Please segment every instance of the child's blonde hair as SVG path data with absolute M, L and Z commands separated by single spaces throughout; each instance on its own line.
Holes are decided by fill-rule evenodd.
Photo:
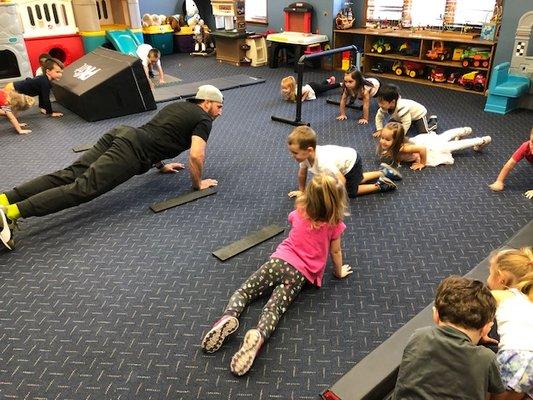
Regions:
M 281 94 L 284 100 L 295 102 L 296 100 L 296 81 L 294 77 L 293 76 L 289 76 L 282 78 L 281 84 L 282 90 L 285 86 L 286 87 L 290 88 L 288 92 L 281 90 Z
M 18 112 L 26 110 L 32 107 L 35 103 L 35 98 L 19 93 L 15 91 L 11 91 L 9 94 L 8 99 L 9 104 L 13 112 Z
M 392 163 L 399 163 L 399 159 L 400 151 L 405 141 L 405 131 L 402 124 L 397 122 L 389 122 L 384 126 L 383 130 L 386 129 L 392 131 L 393 137 L 392 144 L 390 148 L 386 150 L 382 149 L 379 140 L 377 146 L 377 153 L 379 157 L 384 158 L 388 158 L 392 160 Z
M 318 227 L 320 223 L 326 223 L 335 225 L 342 221 L 345 215 L 348 215 L 347 211 L 348 207 L 347 202 L 347 196 L 345 186 L 334 176 L 326 174 L 316 174 L 306 187 L 305 193 L 297 199 L 297 205 L 306 215 L 311 221 L 314 228 Z
M 310 147 L 316 150 L 317 140 L 317 134 L 313 129 L 308 126 L 297 126 L 289 135 L 287 141 L 288 145 L 297 144 L 300 150 L 304 150 Z
M 519 249 L 507 249 L 493 252 L 490 260 L 492 268 L 496 268 L 503 279 L 503 284 L 508 287 L 514 287 L 518 289 L 523 293 L 528 296 L 531 301 L 533 301 L 533 251 L 531 247 L 524 247 Z

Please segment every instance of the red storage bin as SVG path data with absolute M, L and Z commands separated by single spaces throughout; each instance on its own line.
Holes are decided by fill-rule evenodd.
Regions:
M 72 35 L 65 35 L 30 38 L 25 39 L 24 38 L 33 74 L 40 67 L 39 60 L 39 55 L 43 53 L 47 53 L 63 62 L 65 66 L 80 58 L 84 55 L 84 50 L 82 38 L 79 34 L 74 34 Z

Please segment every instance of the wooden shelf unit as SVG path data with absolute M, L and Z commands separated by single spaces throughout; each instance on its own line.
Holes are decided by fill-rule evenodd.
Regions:
M 451 32 L 416 31 L 404 30 L 386 30 L 358 28 L 345 30 L 334 30 L 334 48 L 355 44 L 363 52 L 362 71 L 366 76 L 381 76 L 392 79 L 412 82 L 459 91 L 484 95 L 487 89 L 497 42 L 484 40 Z M 467 90 L 457 84 L 432 82 L 426 78 L 411 78 L 404 75 L 399 76 L 391 72 L 377 73 L 370 70 L 377 62 L 382 62 L 390 67 L 396 60 L 403 61 L 411 61 L 431 66 L 444 68 L 448 74 L 455 71 L 459 72 L 461 75 L 471 71 L 480 71 L 486 75 L 485 91 L 479 92 L 472 90 Z M 463 67 L 460 61 L 444 60 L 446 61 L 431 60 L 426 58 L 426 51 L 432 48 L 433 41 L 442 41 L 452 55 L 455 48 L 460 47 L 483 47 L 490 50 L 489 67 L 477 67 L 471 66 Z M 392 52 L 378 54 L 371 51 L 372 45 L 379 39 L 383 39 L 392 45 Z M 409 42 L 419 49 L 416 55 L 408 56 L 395 52 L 399 45 L 405 41 Z M 342 55 L 338 54 L 333 57 L 333 68 L 341 71 Z

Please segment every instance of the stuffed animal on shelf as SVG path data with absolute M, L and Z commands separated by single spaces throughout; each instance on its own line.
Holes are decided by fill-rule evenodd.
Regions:
M 150 14 L 144 14 L 142 18 L 142 27 L 147 27 L 152 26 L 154 25 L 154 21 L 152 15 Z
M 176 15 L 168 16 L 165 23 L 170 25 L 174 32 L 179 32 L 181 31 L 181 27 L 186 25 L 183 16 L 180 14 L 174 14 Z
M 209 46 L 209 50 L 213 50 L 214 46 L 209 30 L 209 29 L 201 18 L 196 26 L 195 24 L 193 37 L 195 42 L 195 49 L 194 47 L 195 52 L 207 52 Z
M 153 14 L 144 14 L 142 18 L 142 26 L 144 27 L 155 26 L 159 26 L 165 24 L 166 24 L 167 17 L 163 15 Z
M 194 28 L 194 27 L 200 20 L 199 10 L 194 0 L 185 0 L 182 7 L 186 22 L 189 27 Z

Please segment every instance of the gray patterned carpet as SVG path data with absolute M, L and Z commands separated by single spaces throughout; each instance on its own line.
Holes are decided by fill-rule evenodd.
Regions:
M 224 113 L 215 123 L 209 144 L 205 176 L 219 179 L 218 194 L 154 215 L 147 206 L 187 190 L 191 184 L 186 171 L 169 177 L 153 171 L 135 178 L 93 202 L 49 216 L 21 221 L 16 252 L 0 252 L 0 399 L 313 399 L 432 300 L 435 285 L 448 274 L 464 274 L 533 217 L 533 203 L 521 195 L 526 189 L 533 189 L 532 168 L 522 161 L 507 180 L 507 190 L 496 195 L 487 188 L 514 149 L 527 138 L 533 123 L 533 111 L 520 110 L 506 117 L 483 113 L 485 97 L 402 83 L 403 97 L 418 100 L 439 116 L 439 130 L 468 125 L 479 135 L 492 135 L 494 143 L 480 155 L 469 150 L 455 155 L 456 164 L 413 172 L 403 167 L 404 178 L 396 192 L 369 196 L 352 201 L 343 243 L 345 260 L 356 271 L 348 280 L 334 280 L 328 270 L 322 290 L 307 288 L 290 308 L 247 376 L 235 379 L 228 370 L 229 361 L 248 328 L 253 327 L 265 299 L 252 305 L 242 318 L 240 331 L 217 353 L 205 356 L 198 347 L 203 332 L 216 320 L 233 290 L 266 259 L 282 239 L 281 235 L 221 264 L 210 252 L 272 223 L 284 224 L 293 204 L 285 194 L 296 187 L 297 166 L 285 149 L 285 140 L 292 127 L 269 120 L 271 115 L 294 117 L 295 106 L 279 100 L 278 81 L 292 70 L 228 66 L 209 59 L 175 55 L 162 58 L 165 71 L 187 82 L 245 73 L 266 78 L 265 84 L 225 91 Z M 70 149 L 79 144 L 95 142 L 107 129 L 122 123 L 138 126 L 148 120 L 155 111 L 90 124 L 55 104 L 66 115 L 61 119 L 48 119 L 32 111 L 20 117 L 34 129 L 29 136 L 16 136 L 6 121 L 0 121 L 0 186 L 4 190 L 35 176 L 65 166 L 77 157 Z M 337 109 L 321 100 L 303 104 L 304 116 L 320 134 L 320 142 L 354 147 L 363 155 L 366 169 L 377 168 L 370 126 L 357 126 L 353 110 L 348 121 L 336 121 Z M 319 80 L 325 76 L 321 71 L 306 74 L 306 80 Z

